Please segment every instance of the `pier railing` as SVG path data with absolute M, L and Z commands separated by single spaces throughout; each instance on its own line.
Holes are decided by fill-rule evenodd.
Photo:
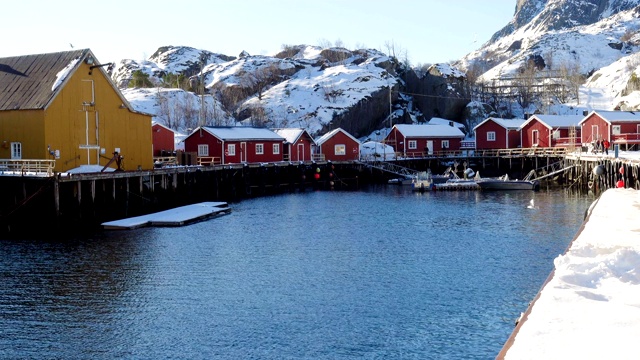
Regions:
M 0 175 L 30 175 L 32 174 L 40 176 L 53 176 L 53 172 L 55 165 L 55 160 L 41 159 L 0 159 Z
M 222 162 L 221 157 L 205 156 L 199 156 L 198 158 L 197 156 L 197 161 L 198 165 L 209 165 L 207 166 L 214 165 L 218 165 L 222 164 Z
M 477 149 L 471 150 L 467 149 L 434 151 L 430 152 L 417 151 L 402 153 L 398 151 L 395 155 L 395 159 L 412 159 L 431 158 L 454 157 L 561 157 L 568 153 L 568 147 L 534 147 L 532 148 L 495 149 Z
M 158 157 L 154 157 L 153 159 L 155 167 L 160 167 L 173 165 L 177 165 L 177 157 L 175 156 L 162 156 Z

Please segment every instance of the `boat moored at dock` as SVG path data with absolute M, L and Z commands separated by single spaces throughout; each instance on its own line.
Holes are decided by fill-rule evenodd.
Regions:
M 505 175 L 504 177 L 496 178 L 486 178 L 476 182 L 481 190 L 535 190 L 533 191 L 539 190 L 540 186 L 539 181 L 535 180 L 524 180 L 510 179 Z

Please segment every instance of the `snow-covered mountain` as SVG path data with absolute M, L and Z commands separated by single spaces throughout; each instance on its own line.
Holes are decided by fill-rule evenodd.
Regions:
M 555 77 L 555 81 L 570 71 L 583 78 L 579 92 L 567 104 L 586 108 L 611 110 L 616 108 L 637 109 L 638 104 L 633 99 L 634 85 L 629 83 L 639 72 L 640 59 L 637 54 L 640 49 L 640 0 L 518 0 L 513 20 L 479 49 L 469 54 L 454 64 L 462 69 L 476 71 L 479 81 L 489 83 L 521 75 L 528 64 L 534 63 L 541 74 Z
M 241 123 L 274 127 L 303 127 L 315 136 L 340 126 L 359 138 L 396 123 L 423 123 L 434 117 L 466 123 L 468 130 L 492 112 L 504 117 L 523 116 L 528 113 L 578 113 L 592 109 L 640 110 L 640 79 L 640 0 L 517 0 L 513 19 L 480 48 L 452 64 L 436 64 L 427 69 L 411 69 L 379 51 L 368 49 L 321 48 L 307 45 L 289 46 L 273 56 L 254 56 L 244 52 L 235 57 L 183 46 L 165 46 L 144 61 L 122 60 L 111 75 L 135 108 L 155 115 L 154 119 L 181 130 L 192 129 L 199 125 L 230 125 Z M 526 106 L 513 100 L 508 105 L 499 101 L 487 102 L 472 85 L 501 83 L 520 76 L 533 65 L 538 85 L 562 86 L 562 95 L 528 99 Z M 522 95 L 513 87 L 512 99 Z M 575 87 L 574 91 L 563 92 L 565 88 Z
M 252 56 L 244 52 L 235 58 L 187 47 L 163 47 L 147 60 L 142 62 L 124 60 L 119 63 L 111 77 L 123 88 L 133 82 L 137 72 L 143 73 L 154 86 L 149 88 L 134 87 L 124 91 L 125 95 L 137 109 L 156 115 L 156 120 L 172 126 L 191 128 L 200 124 L 217 125 L 229 125 L 231 117 L 240 122 L 276 127 L 303 127 L 313 134 L 326 131 L 338 124 L 353 133 L 368 133 L 389 118 L 389 104 L 398 98 L 397 92 L 389 100 L 389 90 L 398 86 L 400 80 L 396 73 L 399 64 L 379 51 L 367 49 L 352 51 L 341 48 L 324 49 L 311 46 L 299 46 L 290 48 L 274 56 Z M 178 125 L 174 119 L 168 119 L 167 110 L 161 111 L 161 98 L 176 99 L 178 105 L 190 109 L 199 109 L 201 99 L 205 101 L 204 108 L 219 108 L 217 116 L 206 116 L 193 121 L 193 117 Z M 185 90 L 167 91 L 168 79 L 179 82 L 180 77 L 191 85 Z M 200 91 L 202 85 L 206 90 L 204 94 Z M 190 98 L 187 90 L 193 90 Z M 180 92 L 185 92 L 183 96 L 176 96 Z M 195 104 L 185 106 L 185 102 Z

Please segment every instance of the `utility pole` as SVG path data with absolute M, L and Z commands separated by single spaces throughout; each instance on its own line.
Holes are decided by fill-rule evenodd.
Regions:
M 389 86 L 389 127 L 391 130 L 392 126 L 392 99 L 391 92 L 392 88 L 390 84 Z
M 204 88 L 205 90 L 204 81 L 204 73 L 203 71 L 206 58 L 204 54 L 201 54 L 200 59 L 201 64 L 200 81 L 200 100 L 201 104 L 200 109 L 200 117 L 199 122 L 200 122 L 199 126 L 204 126 L 205 124 L 205 117 L 204 96 Z

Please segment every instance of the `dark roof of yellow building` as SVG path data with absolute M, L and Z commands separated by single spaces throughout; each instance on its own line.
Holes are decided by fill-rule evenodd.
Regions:
M 71 51 L 0 58 L 0 111 L 8 110 L 44 109 L 52 101 L 60 90 L 66 78 L 64 75 L 69 75 L 78 68 L 86 56 L 94 56 L 89 49 L 81 49 Z

